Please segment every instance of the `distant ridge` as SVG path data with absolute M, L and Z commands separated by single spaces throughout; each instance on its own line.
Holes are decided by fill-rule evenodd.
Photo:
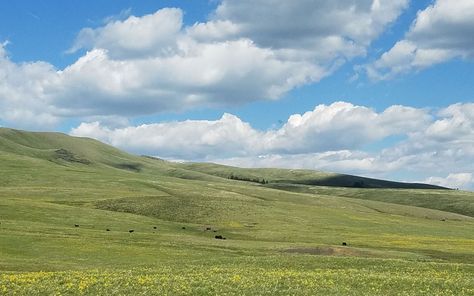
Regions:
M 414 189 L 449 189 L 444 187 L 434 185 L 418 183 L 407 183 L 390 181 L 344 174 L 329 173 L 311 170 L 293 169 L 255 168 L 241 168 L 209 163 L 185 163 L 181 165 L 188 169 L 216 176 L 238 180 L 246 181 L 251 181 L 259 183 L 264 183 L 275 188 L 281 188 L 292 185 L 304 185 L 359 188 L 379 188 Z
M 231 180 L 257 183 L 277 189 L 287 189 L 287 187 L 302 185 L 361 188 L 429 189 L 449 189 L 444 187 L 426 184 L 397 182 L 343 174 L 329 173 L 311 170 L 303 170 L 271 168 L 243 168 L 207 163 L 176 163 L 149 156 L 138 156 L 130 154 L 96 140 L 88 138 L 75 137 L 55 132 L 31 132 L 6 128 L 0 128 L 0 152 L 56 163 L 60 165 L 79 166 L 105 166 L 111 169 L 118 169 L 136 173 L 152 173 L 187 179 L 210 180 L 217 177 Z

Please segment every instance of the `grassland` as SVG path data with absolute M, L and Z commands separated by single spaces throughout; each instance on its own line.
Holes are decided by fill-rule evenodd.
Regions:
M 102 295 L 290 295 L 474 295 L 474 193 L 373 180 L 364 180 L 371 188 L 349 188 L 358 177 L 307 171 L 273 170 L 251 170 L 204 164 L 177 164 L 147 157 L 134 156 L 90 139 L 75 138 L 53 133 L 30 133 L 0 128 L 0 295 L 74 295 L 79 294 Z M 343 182 L 349 186 L 337 187 L 327 180 Z M 261 177 L 269 182 L 253 182 Z M 230 179 L 230 175 L 238 176 L 243 180 Z M 221 234 L 226 240 L 214 239 Z

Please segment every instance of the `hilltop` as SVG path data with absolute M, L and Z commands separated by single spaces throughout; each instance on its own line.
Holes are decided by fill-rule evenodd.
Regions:
M 396 182 L 335 173 L 329 173 L 310 170 L 276 169 L 252 169 L 240 168 L 209 163 L 175 163 L 162 160 L 158 158 L 146 156 L 137 156 L 129 154 L 95 140 L 87 138 L 72 137 L 61 133 L 29 132 L 4 128 L 0 128 L 0 152 L 7 153 L 18 156 L 50 161 L 62 165 L 82 164 L 94 167 L 102 167 L 106 166 L 114 168 L 138 172 L 144 171 L 149 172 L 154 171 L 168 176 L 189 178 L 185 172 L 197 172 L 201 178 L 205 175 L 234 180 L 266 184 L 290 184 L 363 188 L 435 189 L 448 189 L 438 186 L 426 184 Z M 192 174 L 198 178 L 198 174 Z

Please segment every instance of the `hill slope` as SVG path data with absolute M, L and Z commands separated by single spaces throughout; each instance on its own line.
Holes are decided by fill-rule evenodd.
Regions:
M 0 180 L 1 184 L 19 184 L 24 185 L 30 182 L 50 184 L 63 182 L 80 183 L 84 176 L 77 177 L 86 173 L 90 175 L 99 174 L 95 181 L 103 180 L 98 186 L 107 186 L 107 182 L 117 183 L 109 176 L 132 179 L 163 178 L 171 180 L 175 178 L 193 181 L 212 181 L 238 185 L 245 184 L 300 193 L 319 194 L 382 201 L 398 204 L 416 206 L 452 212 L 474 217 L 474 208 L 470 194 L 466 194 L 431 185 L 403 183 L 307 170 L 273 169 L 247 169 L 207 163 L 173 163 L 150 157 L 144 157 L 132 155 L 92 139 L 72 137 L 61 133 L 39 133 L 0 128 L 0 161 L 5 173 Z M 347 189 L 326 188 L 323 186 L 338 187 L 347 187 Z M 366 190 L 362 188 L 375 188 L 378 190 Z M 413 189 L 425 189 L 429 191 L 418 191 Z
M 181 166 L 191 170 L 201 172 L 212 175 L 238 180 L 258 182 L 262 182 L 286 184 L 296 184 L 337 187 L 370 188 L 389 188 L 412 189 L 448 189 L 443 187 L 433 185 L 416 183 L 406 183 L 389 181 L 363 177 L 343 174 L 321 172 L 312 170 L 279 169 L 267 168 L 269 169 L 258 168 L 254 169 L 233 167 L 209 163 L 186 163 Z
M 195 172 L 223 178 L 260 183 L 264 180 L 271 183 L 298 184 L 326 186 L 366 188 L 393 188 L 416 189 L 446 189 L 442 187 L 427 184 L 405 183 L 380 180 L 355 176 L 306 170 L 272 169 L 247 169 L 220 165 L 209 163 L 192 163 L 176 164 L 149 157 L 140 157 L 129 154 L 95 140 L 87 138 L 72 137 L 59 133 L 40 133 L 28 132 L 10 129 L 0 128 L 0 152 L 47 160 L 62 164 L 67 163 L 76 163 L 88 165 L 105 165 L 125 170 L 138 171 L 142 169 L 169 170 L 174 169 L 174 173 L 168 173 L 172 175 L 179 175 L 180 170 L 184 175 L 183 170 Z

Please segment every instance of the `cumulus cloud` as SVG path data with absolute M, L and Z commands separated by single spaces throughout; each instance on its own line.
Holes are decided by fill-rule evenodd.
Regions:
M 54 82 L 57 77 L 56 73 L 51 65 L 42 61 L 17 64 L 9 59 L 6 49 L 8 42 L 0 43 L 0 120 L 7 122 L 14 122 L 20 127 L 33 128 L 39 124 L 43 126 L 52 126 L 58 122 L 59 118 L 54 115 L 54 111 L 52 107 L 48 105 L 48 100 L 45 93 L 44 88 L 48 85 Z
M 29 77 L 18 81 L 0 75 L 0 83 L 5 90 L 0 95 L 1 101 L 8 101 L 8 108 L 19 110 L 24 103 L 37 107 L 29 109 L 32 115 L 13 115 L 13 111 L 0 113 L 0 120 L 12 123 L 17 116 L 45 118 L 50 124 L 63 117 L 116 116 L 128 117 L 170 111 L 180 111 L 196 108 L 235 105 L 258 100 L 274 100 L 300 85 L 316 82 L 329 75 L 346 61 L 356 56 L 364 55 L 368 46 L 406 7 L 408 0 L 371 0 L 357 1 L 353 0 L 283 1 L 232 1 L 222 0 L 207 21 L 185 26 L 183 22 L 183 11 L 177 8 L 165 8 L 144 16 L 128 16 L 125 20 L 109 19 L 104 26 L 81 29 L 69 52 L 88 50 L 77 61 L 63 69 L 57 69 L 47 62 L 15 64 L 4 53 L 0 58 L 7 67 L 9 77 Z M 14 88 L 14 98 L 6 98 Z
M 290 116 L 287 123 L 279 130 L 267 132 L 263 142 L 266 147 L 264 152 L 291 153 L 305 153 L 310 152 L 358 148 L 370 142 L 382 139 L 390 135 L 405 134 L 424 126 L 428 121 L 428 115 L 422 110 L 401 106 L 393 106 L 380 113 L 366 107 L 353 105 L 345 102 L 337 102 L 330 105 L 319 105 L 312 111 L 307 112 L 302 115 L 296 114 Z
M 392 106 L 381 112 L 362 106 L 357 106 L 343 102 L 337 102 L 330 105 L 318 105 L 314 110 L 301 114 L 293 114 L 281 128 L 264 131 L 256 129 L 236 116 L 227 113 L 217 120 L 192 120 L 116 128 L 110 128 L 98 122 L 83 123 L 71 131 L 71 135 L 92 137 L 135 153 L 152 155 L 172 159 L 200 161 L 211 161 L 232 165 L 252 167 L 280 167 L 316 169 L 383 177 L 392 174 L 426 175 L 426 171 L 434 175 L 454 175 L 449 178 L 450 187 L 468 187 L 472 185 L 462 173 L 474 171 L 474 103 L 455 104 L 435 112 L 430 110 L 413 108 L 404 106 Z M 368 152 L 365 148 L 386 138 L 397 135 L 401 136 L 401 140 L 384 149 Z M 434 177 L 428 183 L 443 185 L 440 180 Z M 455 182 L 455 177 L 462 181 Z
M 82 29 L 72 49 L 86 48 L 92 50 L 75 64 L 70 66 L 63 72 L 68 90 L 75 90 L 60 98 L 67 105 L 78 101 L 86 113 L 112 110 L 139 114 L 206 106 L 241 104 L 245 102 L 264 99 L 277 99 L 290 90 L 302 84 L 318 81 L 329 74 L 345 60 L 363 54 L 370 41 L 379 35 L 387 25 L 395 19 L 407 4 L 407 0 L 387 1 L 332 1 L 324 0 L 289 3 L 278 1 L 222 1 L 208 22 L 198 23 L 188 27 L 183 26 L 183 14 L 180 9 L 170 8 L 160 10 L 153 14 L 140 17 L 131 16 L 123 21 L 114 21 L 102 27 Z M 76 99 L 78 94 L 82 97 L 95 97 L 93 102 Z M 91 93 L 81 93 L 74 85 L 82 89 L 88 89 Z M 127 104 L 133 98 L 134 104 Z M 281 20 L 275 24 L 275 19 Z
M 170 122 L 111 129 L 97 122 L 83 123 L 71 131 L 71 135 L 92 137 L 122 148 L 142 154 L 159 155 L 175 158 L 190 159 L 202 159 L 213 155 L 226 156 L 249 153 L 249 149 L 258 138 L 259 132 L 255 130 L 247 123 L 243 122 L 236 116 L 229 114 L 224 114 L 221 119 L 213 121 L 203 120 L 188 120 L 180 122 Z
M 235 105 L 263 98 L 276 99 L 283 93 L 306 81 L 308 75 L 322 75 L 322 69 L 296 62 L 283 62 L 275 58 L 270 50 L 258 48 L 250 40 L 239 40 L 230 42 L 202 44 L 186 43 L 183 48 L 187 54 L 161 58 L 152 58 L 140 60 L 111 60 L 106 50 L 94 49 L 61 72 L 61 78 L 55 88 L 49 89 L 56 99 L 55 104 L 64 108 L 73 107 L 75 113 L 102 115 L 116 114 L 129 115 L 140 115 L 168 111 L 180 111 L 200 107 Z
M 474 103 L 466 103 L 464 104 L 454 104 L 439 111 L 431 124 L 426 128 L 411 134 L 409 138 L 398 145 L 387 150 L 384 154 L 393 158 L 399 158 L 403 157 L 407 160 L 406 165 L 417 169 L 421 171 L 428 171 L 434 174 L 444 174 L 447 167 L 458 172 L 474 171 L 474 120 L 473 113 Z
M 342 47 L 328 48 L 324 55 L 330 56 L 340 53 L 349 56 L 357 52 L 363 51 L 366 46 L 384 30 L 386 25 L 395 20 L 409 2 L 405 0 L 397 0 L 393 1 L 379 0 L 375 1 L 369 0 L 356 1 L 350 0 L 341 0 L 337 1 L 325 0 L 280 1 L 274 0 L 259 0 L 257 6 L 255 1 L 248 0 L 236 1 L 224 0 L 218 7 L 213 18 L 216 21 L 226 20 L 236 25 L 239 34 L 251 38 L 260 46 L 281 49 L 295 49 L 300 50 L 304 48 L 314 49 L 314 45 L 320 49 L 323 42 L 334 40 Z M 348 48 L 342 48 L 343 44 Z
M 370 79 L 377 80 L 383 80 L 392 78 L 400 74 L 423 69 L 430 66 L 450 60 L 454 58 L 462 58 L 466 59 L 474 57 L 474 42 L 472 37 L 474 34 L 474 2 L 469 0 L 452 1 L 448 0 L 438 0 L 423 10 L 418 12 L 417 16 L 403 40 L 398 41 L 390 50 L 386 52 L 376 61 L 365 68 Z
M 428 178 L 423 182 L 431 184 L 451 188 L 467 188 L 471 187 L 474 182 L 474 179 L 472 173 L 459 173 L 455 174 L 450 174 L 446 177 L 445 178 L 441 177 L 430 177 Z
M 401 106 L 393 106 L 380 113 L 366 107 L 358 106 L 343 102 L 337 102 L 330 105 L 319 105 L 312 111 L 307 112 L 303 115 L 297 114 L 290 116 L 287 122 L 280 129 L 264 131 L 256 130 L 236 116 L 229 114 L 225 114 L 218 120 L 213 121 L 205 120 L 190 120 L 179 122 L 171 122 L 112 129 L 102 125 L 98 122 L 84 123 L 71 131 L 73 135 L 94 137 L 128 150 L 180 159 L 207 159 L 219 157 L 258 155 L 273 153 L 284 154 L 296 154 L 359 148 L 368 143 L 379 140 L 391 135 L 411 133 L 428 125 L 429 117 L 424 110 Z
M 108 51 L 111 58 L 116 59 L 144 58 L 149 57 L 165 56 L 176 52 L 177 42 L 182 26 L 183 13 L 180 9 L 174 8 L 164 8 L 152 14 L 146 15 L 141 17 L 131 16 L 124 20 L 112 20 L 104 26 L 95 29 L 91 28 L 86 28 L 81 30 L 78 35 L 73 46 L 68 52 L 74 52 L 82 48 L 100 48 Z

